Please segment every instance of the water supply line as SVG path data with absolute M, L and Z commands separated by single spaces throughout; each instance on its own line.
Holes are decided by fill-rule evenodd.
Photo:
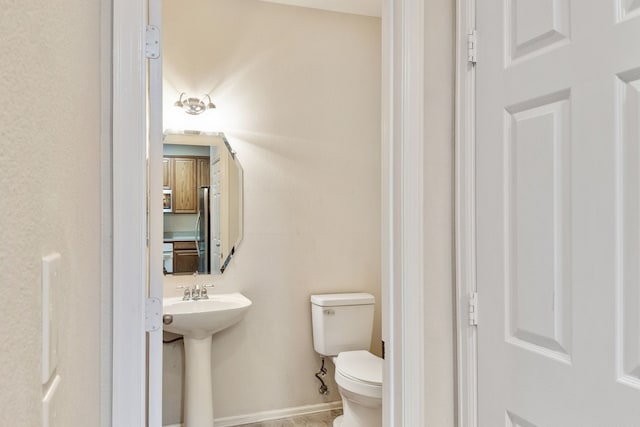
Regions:
M 319 388 L 319 393 L 323 395 L 328 395 L 329 391 L 327 386 L 323 380 L 322 378 L 326 375 L 327 371 L 325 367 L 325 359 L 323 356 L 321 360 L 322 364 L 320 369 L 315 375 L 316 378 L 320 381 L 321 385 Z

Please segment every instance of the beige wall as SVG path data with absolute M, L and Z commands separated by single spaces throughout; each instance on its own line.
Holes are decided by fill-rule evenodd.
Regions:
M 313 351 L 309 294 L 366 290 L 377 298 L 373 351 L 380 353 L 380 19 L 306 9 L 249 0 L 192 0 L 187 5 L 181 0 L 165 0 L 164 17 L 170 17 L 164 28 L 165 124 L 167 128 L 195 128 L 225 131 L 245 170 L 245 236 L 225 275 L 214 280 L 218 292 L 241 290 L 254 304 L 244 321 L 214 337 L 213 352 L 214 409 L 217 418 L 313 404 L 340 399 L 332 379 L 330 396 L 320 396 L 315 375 L 321 359 Z M 165 345 L 164 424 L 179 422 L 182 393 L 182 345 L 178 343 Z M 209 92 L 218 108 L 194 119 L 171 106 L 181 91 L 196 95 Z M 190 279 L 175 279 L 166 285 L 166 292 L 176 294 L 175 284 L 190 283 Z
M 0 426 L 38 426 L 41 422 L 41 401 L 43 390 L 40 379 L 41 334 L 41 257 L 55 250 L 62 254 L 62 287 L 59 292 L 64 305 L 60 313 L 60 360 L 57 372 L 62 379 L 58 393 L 58 426 L 98 426 L 100 421 L 100 154 L 101 80 L 100 65 L 101 0 L 73 0 L 53 3 L 44 0 L 0 1 L 0 49 L 2 56 L 0 67 L 0 91 L 4 100 L 0 109 L 0 229 L 3 237 L 0 246 L 0 335 L 2 342 L 0 353 Z

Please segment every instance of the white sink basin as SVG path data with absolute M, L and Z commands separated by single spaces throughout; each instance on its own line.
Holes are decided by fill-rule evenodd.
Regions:
M 250 300 L 240 293 L 230 293 L 228 294 L 210 294 L 208 299 L 184 301 L 181 297 L 165 298 L 163 302 L 163 309 L 164 315 L 172 315 L 172 323 L 164 325 L 164 330 L 193 338 L 202 338 L 216 333 L 233 325 L 242 319 L 252 304 Z

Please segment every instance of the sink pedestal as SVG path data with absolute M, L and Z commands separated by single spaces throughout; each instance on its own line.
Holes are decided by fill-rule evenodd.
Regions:
M 251 301 L 240 293 L 216 294 L 196 300 L 186 300 L 182 297 L 163 298 L 164 323 L 163 330 L 184 336 L 185 361 L 184 414 L 184 427 L 213 427 L 214 420 L 213 409 L 211 357 L 212 349 L 212 335 L 236 324 L 243 318 L 251 305 Z
M 184 337 L 185 363 L 184 427 L 213 427 L 214 423 L 213 406 L 211 360 L 212 335 L 208 335 L 203 338 Z

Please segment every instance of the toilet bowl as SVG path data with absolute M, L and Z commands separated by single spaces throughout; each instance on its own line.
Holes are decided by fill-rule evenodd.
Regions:
M 335 370 L 335 378 L 343 403 L 343 415 L 334 420 L 334 427 L 378 427 L 382 425 L 382 359 L 365 350 L 343 352 L 334 358 Z

